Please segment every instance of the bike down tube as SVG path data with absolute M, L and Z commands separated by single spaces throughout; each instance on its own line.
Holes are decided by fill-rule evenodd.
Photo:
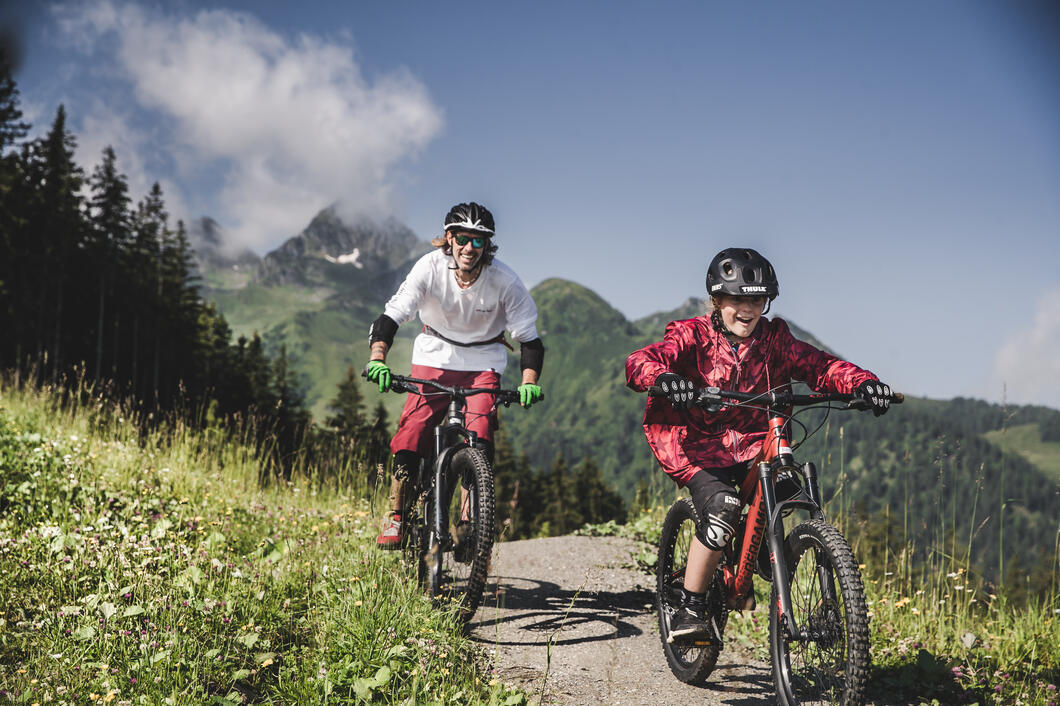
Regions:
M 769 515 L 763 505 L 765 495 L 762 491 L 755 494 L 756 483 L 754 474 L 749 472 L 741 488 L 741 498 L 743 503 L 751 502 L 747 516 L 740 552 L 736 565 L 735 573 L 725 572 L 727 594 L 732 597 L 743 597 L 751 589 L 753 572 L 766 528 Z M 783 419 L 773 415 L 770 422 L 771 433 L 755 461 L 759 466 L 766 465 L 782 451 L 791 452 L 785 439 L 782 444 L 783 434 Z M 776 424 L 779 420 L 778 434 L 773 433 Z M 770 474 L 770 490 L 772 491 L 772 474 Z

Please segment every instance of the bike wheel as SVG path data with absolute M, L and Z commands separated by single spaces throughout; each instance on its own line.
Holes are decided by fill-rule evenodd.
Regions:
M 716 638 L 708 644 L 683 644 L 669 642 L 671 620 L 680 604 L 680 590 L 683 586 L 688 550 L 697 528 L 697 513 L 689 499 L 685 498 L 674 503 L 665 518 L 659 542 L 656 602 L 662 646 L 672 672 L 683 683 L 696 683 L 705 680 L 714 669 L 722 647 L 722 637 L 727 620 L 722 574 L 720 568 L 716 573 L 706 596 L 706 619 L 715 629 Z
M 402 546 L 402 557 L 406 566 L 415 568 L 418 583 L 425 590 L 429 588 L 427 564 L 427 555 L 429 532 L 425 523 L 426 513 L 420 499 L 408 503 L 402 512 L 405 530 Z
M 770 607 L 770 638 L 774 680 L 779 703 L 791 706 L 809 704 L 841 704 L 849 706 L 861 704 L 870 665 L 868 617 L 863 585 L 854 554 L 838 530 L 825 522 L 816 520 L 799 524 L 786 538 L 786 558 L 791 587 L 792 616 L 803 634 L 796 639 L 789 638 L 778 613 L 778 602 L 775 582 Z
M 475 448 L 463 448 L 453 455 L 444 489 L 449 525 L 441 538 L 434 535 L 434 503 L 431 497 L 428 503 L 428 526 L 430 534 L 426 555 L 426 565 L 430 594 L 439 602 L 457 603 L 460 619 L 466 623 L 476 611 L 486 584 L 494 537 L 495 496 L 492 470 L 484 453 Z M 461 485 L 468 487 L 466 495 L 461 492 Z M 455 529 L 458 524 L 463 524 L 459 532 Z

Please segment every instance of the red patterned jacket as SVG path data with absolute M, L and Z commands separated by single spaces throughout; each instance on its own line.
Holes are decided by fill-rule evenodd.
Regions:
M 661 373 L 671 371 L 686 377 L 698 388 L 712 386 L 746 392 L 763 392 L 794 380 L 804 382 L 814 390 L 850 393 L 865 380 L 878 380 L 874 374 L 842 360 L 794 337 L 783 319 L 761 319 L 750 337 L 741 343 L 737 353 L 720 332 L 714 330 L 709 315 L 668 323 L 663 340 L 633 352 L 626 361 L 627 386 L 638 391 L 645 391 Z M 649 397 L 644 416 L 644 429 L 649 444 L 664 470 L 682 487 L 699 468 L 719 468 L 754 459 L 766 436 L 765 413 L 759 410 L 727 408 L 712 414 L 698 408 L 682 411 L 675 410 L 666 397 Z

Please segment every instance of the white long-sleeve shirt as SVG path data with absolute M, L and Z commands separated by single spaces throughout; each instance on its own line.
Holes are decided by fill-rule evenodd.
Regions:
M 458 286 L 452 267 L 452 258 L 437 249 L 419 259 L 397 291 L 386 304 L 384 314 L 400 325 L 409 320 L 418 310 L 420 321 L 447 338 L 464 343 L 487 341 L 508 330 L 515 341 L 526 342 L 539 337 L 536 327 L 537 308 L 527 289 L 512 269 L 495 258 L 470 287 L 463 289 Z M 500 343 L 475 346 L 458 346 L 422 332 L 415 340 L 411 363 L 448 370 L 467 371 L 492 370 L 503 374 L 507 361 L 506 348 Z

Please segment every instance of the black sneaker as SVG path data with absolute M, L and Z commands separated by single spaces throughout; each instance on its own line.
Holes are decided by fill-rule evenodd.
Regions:
M 671 618 L 669 634 L 667 639 L 668 643 L 681 643 L 710 641 L 713 632 L 709 624 L 695 611 L 687 607 L 679 607 Z

